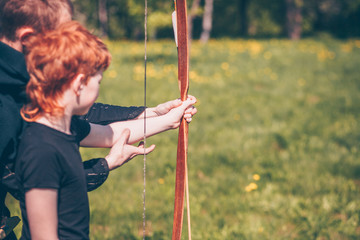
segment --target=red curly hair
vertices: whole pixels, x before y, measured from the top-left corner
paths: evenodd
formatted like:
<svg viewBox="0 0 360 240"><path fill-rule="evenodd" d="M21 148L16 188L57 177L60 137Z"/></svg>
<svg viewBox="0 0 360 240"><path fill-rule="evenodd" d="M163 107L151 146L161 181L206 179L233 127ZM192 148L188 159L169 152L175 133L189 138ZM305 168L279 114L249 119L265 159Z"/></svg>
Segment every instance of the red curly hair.
<svg viewBox="0 0 360 240"><path fill-rule="evenodd" d="M86 84L91 76L94 76L97 72L106 70L110 64L111 60L111 56L106 46L99 38L92 34L77 22L71 21L61 25L58 29L30 37L25 46L25 55L28 71L30 75L30 80L27 86L26 90L30 103L23 107L21 111L22 117L27 121L34 121L45 114L49 114L52 116L62 116L64 109L58 102L64 92L70 85L77 75L81 73L85 75L84 82Z"/></svg>

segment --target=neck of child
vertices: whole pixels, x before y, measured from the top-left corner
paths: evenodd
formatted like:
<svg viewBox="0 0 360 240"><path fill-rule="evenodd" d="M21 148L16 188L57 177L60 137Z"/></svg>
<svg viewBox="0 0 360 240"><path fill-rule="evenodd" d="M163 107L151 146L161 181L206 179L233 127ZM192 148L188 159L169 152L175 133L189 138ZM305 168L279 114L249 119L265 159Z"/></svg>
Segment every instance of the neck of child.
<svg viewBox="0 0 360 240"><path fill-rule="evenodd" d="M42 116L35 121L38 123L40 123L56 130L62 132L66 134L71 134L70 128L71 124L71 117L73 116L65 113L64 115L59 117L53 116L49 114L46 114Z"/></svg>

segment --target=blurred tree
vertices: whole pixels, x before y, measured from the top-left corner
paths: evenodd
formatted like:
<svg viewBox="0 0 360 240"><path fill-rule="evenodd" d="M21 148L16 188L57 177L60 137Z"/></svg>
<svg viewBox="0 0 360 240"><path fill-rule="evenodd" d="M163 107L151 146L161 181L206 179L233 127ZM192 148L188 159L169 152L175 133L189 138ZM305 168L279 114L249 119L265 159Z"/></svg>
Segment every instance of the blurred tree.
<svg viewBox="0 0 360 240"><path fill-rule="evenodd" d="M287 21L286 24L287 34L289 38L293 40L297 40L300 39L302 30L302 20L303 22L302 10L303 4L304 6L303 0L285 0L286 2L286 17Z"/></svg>
<svg viewBox="0 0 360 240"><path fill-rule="evenodd" d="M240 35L243 36L247 36L248 32L248 26L247 13L249 1L247 0L239 0L238 3L238 9L240 16Z"/></svg>
<svg viewBox="0 0 360 240"><path fill-rule="evenodd" d="M313 8L315 13L314 31L318 31L329 32L339 37L360 36L360 29L359 25L360 21L360 0L318 0Z"/></svg>
<svg viewBox="0 0 360 240"><path fill-rule="evenodd" d="M107 0L99 0L99 18L100 28L101 36L105 38L109 37L108 36L108 21L107 4Z"/></svg>
<svg viewBox="0 0 360 240"><path fill-rule="evenodd" d="M206 42L209 38L211 32L211 37L277 37L288 36L294 39L299 38L303 35L313 35L320 31L329 33L339 37L353 37L360 36L360 0L269 0L188 0L189 14L189 32L193 38L200 38ZM75 8L75 19L87 25L89 29L95 29L97 34L107 36L111 39L143 39L144 31L144 0L89 0L85 1L73 0ZM174 4L172 0L157 0L148 2L148 20L149 38L173 38L173 33L171 21L171 14L174 9Z"/></svg>
<svg viewBox="0 0 360 240"><path fill-rule="evenodd" d="M188 27L189 41L191 42L193 34L193 22L195 18L195 17L199 15L200 3L201 0L193 0L190 11L188 15Z"/></svg>
<svg viewBox="0 0 360 240"><path fill-rule="evenodd" d="M248 18L249 14L248 10L249 10L248 6L253 1L243 0L249 3L246 7L246 9L242 9L242 4L243 6L242 0L229 0L225 1L221 0L214 0L213 7L213 17L211 37L231 37L246 36L241 33L247 32L248 28ZM200 32L194 31L194 37L199 37L202 30L202 22L200 22ZM243 26L247 26L244 31ZM243 22L245 19L246 23Z"/></svg>
<svg viewBox="0 0 360 240"><path fill-rule="evenodd" d="M286 10L285 0L274 0L270 1L264 0L253 0L249 2L247 9L248 19L248 35L254 37L267 37L282 36L285 32L284 30L286 22L285 16Z"/></svg>
<svg viewBox="0 0 360 240"><path fill-rule="evenodd" d="M203 16L203 20L202 24L203 28L200 38L200 41L204 43L205 43L209 40L212 27L213 15L213 0L205 0L204 12Z"/></svg>

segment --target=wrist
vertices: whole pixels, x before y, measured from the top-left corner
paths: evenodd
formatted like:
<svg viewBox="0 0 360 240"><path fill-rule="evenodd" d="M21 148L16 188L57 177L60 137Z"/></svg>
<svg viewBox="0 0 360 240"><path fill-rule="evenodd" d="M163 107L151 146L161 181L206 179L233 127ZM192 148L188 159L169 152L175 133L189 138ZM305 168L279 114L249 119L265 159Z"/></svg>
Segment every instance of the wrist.
<svg viewBox="0 0 360 240"><path fill-rule="evenodd" d="M150 107L152 108L148 108L144 111L146 111L146 117L155 117L159 116L159 115L156 110L156 107Z"/></svg>
<svg viewBox="0 0 360 240"><path fill-rule="evenodd" d="M110 171L116 168L115 164L115 160L109 155L104 158L106 160L109 170Z"/></svg>
<svg viewBox="0 0 360 240"><path fill-rule="evenodd" d="M163 131L164 131L172 129L176 129L178 126L179 125L175 122L174 121L173 116L169 113L162 115L155 118L156 124L159 126L163 126L162 132Z"/></svg>

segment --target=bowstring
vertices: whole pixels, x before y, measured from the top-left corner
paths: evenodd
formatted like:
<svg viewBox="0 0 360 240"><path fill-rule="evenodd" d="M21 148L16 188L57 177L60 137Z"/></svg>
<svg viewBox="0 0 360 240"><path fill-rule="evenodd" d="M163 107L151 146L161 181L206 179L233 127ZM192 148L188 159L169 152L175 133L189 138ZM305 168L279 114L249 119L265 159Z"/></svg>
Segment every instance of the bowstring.
<svg viewBox="0 0 360 240"><path fill-rule="evenodd" d="M145 240L146 234L146 213L145 215L146 209L145 201L146 199L146 111L147 105L146 98L147 76L146 72L147 68L147 0L145 0L144 21L144 105L145 109L144 114L144 148L143 169L143 240Z"/></svg>

